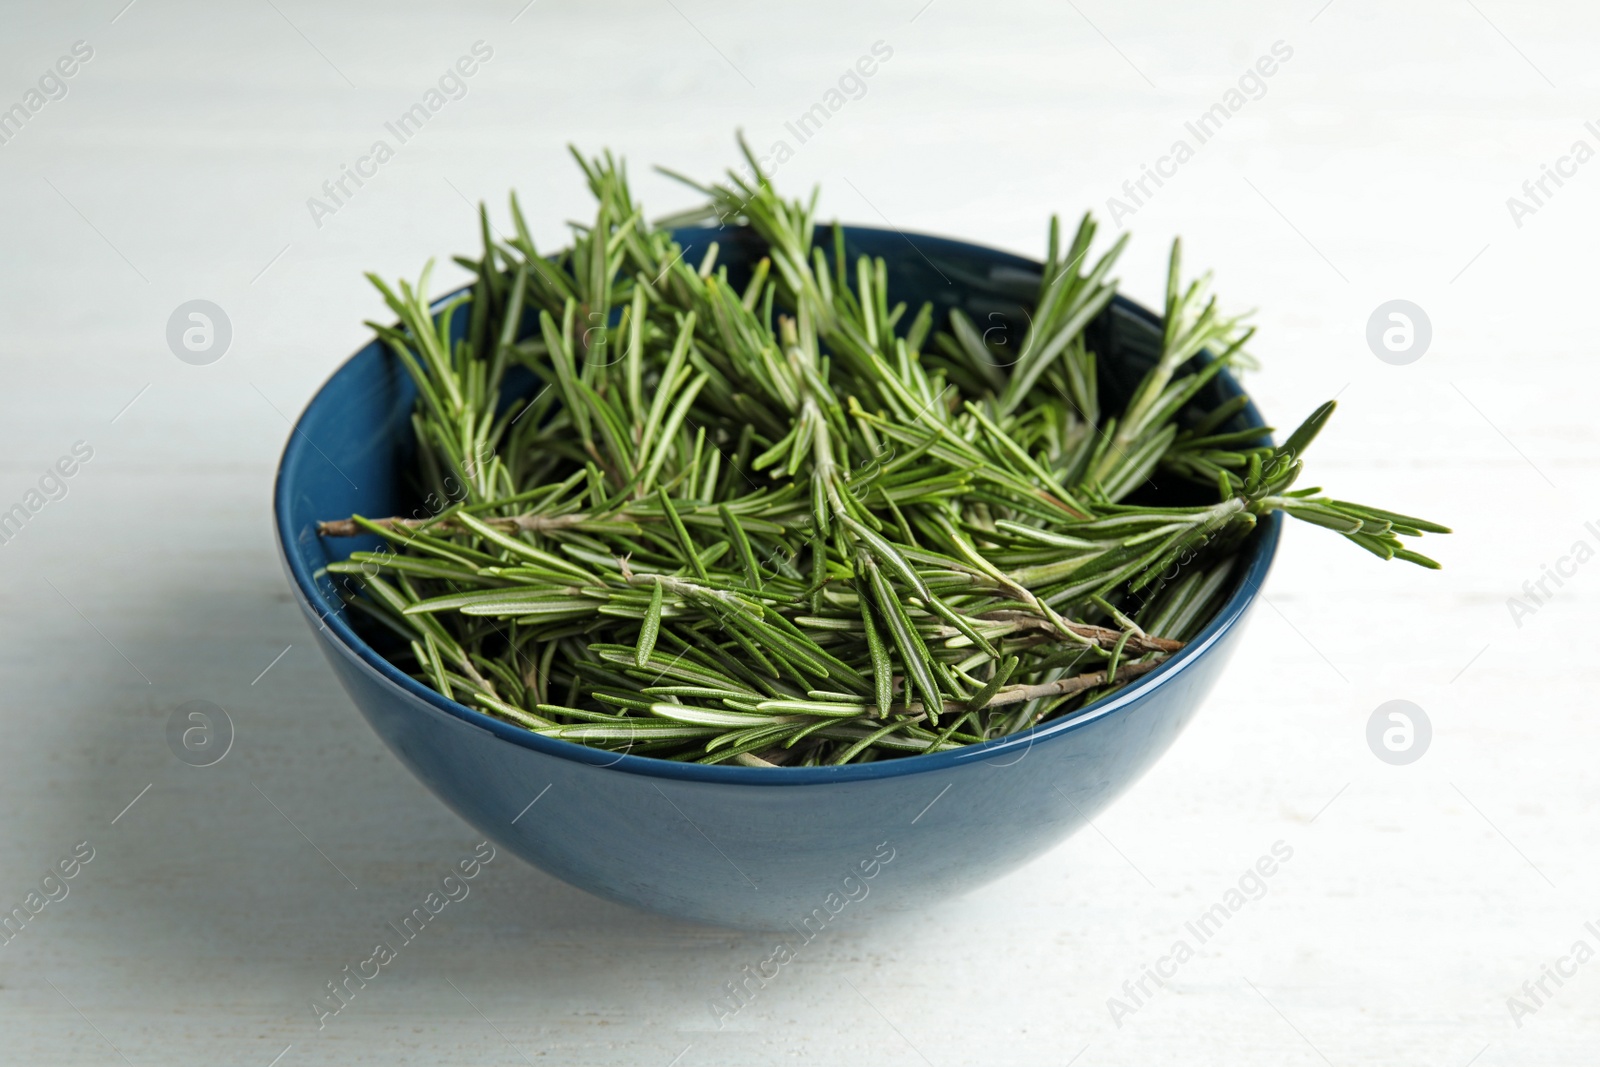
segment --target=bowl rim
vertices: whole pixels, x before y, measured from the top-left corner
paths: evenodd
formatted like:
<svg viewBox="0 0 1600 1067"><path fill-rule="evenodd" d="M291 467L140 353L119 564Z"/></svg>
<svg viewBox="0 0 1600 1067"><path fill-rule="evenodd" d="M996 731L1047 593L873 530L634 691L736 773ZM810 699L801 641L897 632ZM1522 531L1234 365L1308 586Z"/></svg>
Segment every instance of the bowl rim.
<svg viewBox="0 0 1600 1067"><path fill-rule="evenodd" d="M1076 714L982 743L944 751L843 766L759 768L739 765L686 763L608 751L538 734L462 704L413 679L365 642L344 617L344 605L329 604L305 559L293 547L298 538L290 529L292 487L284 478L292 457L316 446L301 428L315 407L325 401L330 384L378 340L373 340L342 361L314 392L290 430L274 476L273 521L280 558L302 608L315 615L346 656L385 683L433 709L484 730L502 741L580 764L656 778L735 785L792 786L859 781L949 770L965 764L991 762L1004 766L1018 761L1037 743L1052 741L1144 701L1198 663L1243 617L1254 604L1277 552L1283 517L1275 511L1264 518L1245 547L1245 565L1232 594L1198 635L1154 670ZM898 235L926 246L981 253L1006 266L1039 272L1043 264L1014 253L957 239L853 225L846 229ZM1265 430L1266 424L1251 397L1225 368L1218 378L1248 400L1242 415ZM1159 327L1161 318L1143 306L1118 294L1111 305ZM434 300L434 310L471 287L464 287Z"/></svg>

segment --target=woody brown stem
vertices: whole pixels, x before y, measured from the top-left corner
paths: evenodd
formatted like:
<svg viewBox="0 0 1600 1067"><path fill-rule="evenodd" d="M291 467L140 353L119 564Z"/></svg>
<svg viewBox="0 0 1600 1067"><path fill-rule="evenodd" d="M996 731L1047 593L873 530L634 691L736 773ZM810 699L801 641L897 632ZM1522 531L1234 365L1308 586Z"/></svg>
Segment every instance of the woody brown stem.
<svg viewBox="0 0 1600 1067"><path fill-rule="evenodd" d="M1036 629L1056 633L1057 627L1046 619L1024 612L996 610L975 617L982 620L1008 623L1016 629ZM1123 631L1111 628L1062 620L1065 627L1073 633L1091 641L1102 648L1113 648L1121 638ZM1184 642L1138 633L1131 633L1124 648L1131 653L1160 652L1175 652L1184 646Z"/></svg>
<svg viewBox="0 0 1600 1067"><path fill-rule="evenodd" d="M524 515L505 517L485 517L480 521L503 532L543 532L567 528L589 520L588 514L578 513L554 516ZM457 531L461 528L450 520L391 518L370 520L371 524L389 530L414 530L433 523L438 528ZM318 522L318 534L331 537L351 537L370 532L351 519Z"/></svg>
<svg viewBox="0 0 1600 1067"><path fill-rule="evenodd" d="M1009 686L998 690L984 707L1021 703L1035 699L1073 695L1107 684L1107 672L1103 670L1041 684ZM1166 658L1145 662L1132 662L1119 665L1115 680L1119 682L1142 676L1163 664ZM916 714L925 710L919 701L894 710L896 714Z"/></svg>
<svg viewBox="0 0 1600 1067"><path fill-rule="evenodd" d="M1107 684L1107 671L1099 671L1036 685L1007 687L998 691L988 706L1018 703L1036 699L1070 695L1086 691ZM1142 676L1164 663L1165 659L1155 661L1126 663L1118 667L1116 680L1120 681Z"/></svg>

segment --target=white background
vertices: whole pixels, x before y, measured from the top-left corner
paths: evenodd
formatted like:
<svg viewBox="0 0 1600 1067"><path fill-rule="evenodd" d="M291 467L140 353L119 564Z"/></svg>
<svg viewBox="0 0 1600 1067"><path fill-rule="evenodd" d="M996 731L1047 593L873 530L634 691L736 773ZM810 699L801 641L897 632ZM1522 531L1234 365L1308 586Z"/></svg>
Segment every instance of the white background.
<svg viewBox="0 0 1600 1067"><path fill-rule="evenodd" d="M1506 1003L1598 921L1594 608L1600 565L1584 566L1518 627L1506 605L1597 521L1593 301L1600 162L1588 164L1518 228L1505 203L1598 119L1600 15L1586 5L1488 0L1178 3L723 4L711 0L359 5L101 0L7 7L0 15L0 106L9 106L77 39L95 55L0 153L0 510L81 439L95 455L0 553L0 902L9 907L80 840L97 850L70 891L0 951L0 1056L26 1064L628 1063L1143 1064L1573 1064L1594 1062L1600 961L1588 963L1519 1027ZM1280 426L1337 394L1342 408L1311 455L1311 478L1340 495L1435 518L1459 531L1427 542L1443 573L1381 563L1319 529L1292 528L1240 654L1194 725L1150 775L1088 830L1024 870L924 915L836 923L721 1033L706 1006L721 984L771 951L767 939L664 921L592 899L506 856L322 1032L307 1002L478 840L390 756L344 698L291 602L271 544L269 482L291 418L384 312L360 272L413 277L427 258L476 248L472 207L516 189L545 248L589 208L565 143L626 153L647 206L661 212L691 202L649 164L710 176L732 162L735 127L764 147L880 39L894 55L777 176L791 193L822 182L824 217L960 237L1038 255L1049 214L1097 211L1280 39L1294 56L1130 223L1124 292L1152 301L1173 234L1234 309L1259 308L1255 396ZM397 157L319 229L307 201L480 38L494 57ZM1164 990L1115 1026L1106 1005L1278 840L1294 857ZM163 729L175 706L197 698L229 709L238 739L222 764L194 770L169 753ZM1368 314L1393 297L1419 303L1434 324L1431 350L1409 367L1380 363L1363 340ZM1367 717L1388 699L1414 700L1433 720L1434 743L1418 763L1391 768L1367 750ZM166 348L168 314L194 297L225 308L235 339L220 363L189 367Z"/></svg>

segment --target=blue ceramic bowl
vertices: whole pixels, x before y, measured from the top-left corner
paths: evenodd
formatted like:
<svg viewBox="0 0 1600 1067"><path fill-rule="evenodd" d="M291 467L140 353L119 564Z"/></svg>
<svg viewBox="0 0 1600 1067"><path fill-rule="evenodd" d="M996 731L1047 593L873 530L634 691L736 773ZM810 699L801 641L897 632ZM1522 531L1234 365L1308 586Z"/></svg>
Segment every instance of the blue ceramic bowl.
<svg viewBox="0 0 1600 1067"><path fill-rule="evenodd" d="M1198 637L1158 669L1074 717L975 747L853 766L773 769L695 765L606 752L530 733L447 699L398 670L355 631L325 565L373 542L319 539L315 522L356 513L377 516L409 512L416 505L405 476L415 443L409 422L415 390L398 362L376 340L349 359L313 398L287 441L276 483L275 510L280 547L294 592L336 674L368 722L402 761L462 818L524 860L594 895L683 919L810 936L844 909L911 908L973 888L1019 867L1070 836L1140 778L1190 721L1231 653L1276 549L1281 521L1274 515L1247 541L1239 580L1224 607ZM1041 266L1007 253L943 239L853 227L846 231L851 253L879 254L889 261L891 298L964 308L976 323L1020 339ZM1120 298L1092 326L1092 344L1104 359L1103 391L1126 394L1151 359L1159 336L1156 316ZM677 235L694 259L712 238L722 244L721 262L743 271L762 250L746 230L685 230ZM1212 405L1240 391L1224 373L1202 401ZM1241 415L1238 426L1263 425L1253 406Z"/></svg>

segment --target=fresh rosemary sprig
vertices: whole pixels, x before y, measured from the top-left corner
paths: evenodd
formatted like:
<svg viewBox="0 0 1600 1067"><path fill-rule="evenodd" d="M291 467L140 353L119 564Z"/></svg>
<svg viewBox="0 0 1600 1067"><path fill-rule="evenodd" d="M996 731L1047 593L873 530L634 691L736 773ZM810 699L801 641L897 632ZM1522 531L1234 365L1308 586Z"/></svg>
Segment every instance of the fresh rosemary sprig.
<svg viewBox="0 0 1600 1067"><path fill-rule="evenodd" d="M717 263L717 244L691 265L665 223L651 226L629 191L624 168L610 157L579 161L599 206L592 226L574 226L573 246L548 258L537 250L513 195L514 238L496 241L484 213L475 284L435 317L429 310L427 269L415 288L372 279L400 323L374 326L417 383L418 488L451 505L424 519L348 517L321 524L324 536L377 535L391 548L356 552L327 569L366 579L353 605L404 639L417 676L444 694L547 736L664 759L768 765L842 764L947 749L999 737L1075 711L1159 664L1202 627L1229 591L1236 552L1259 518L1275 510L1333 529L1376 555L1437 567L1401 541L1444 526L1295 489L1303 452L1334 410L1326 403L1278 448L1225 428L1243 399L1196 416L1193 402L1212 377L1241 360L1250 332L1219 312L1204 279L1185 285L1173 243L1159 354L1121 412L1103 413L1098 359L1085 333L1116 291L1110 272L1126 238L1089 263L1095 223L1086 217L1064 250L1056 222L1022 355L1007 365L959 310L943 323L888 301L884 260L847 261L841 229L819 246L812 201L784 201L758 170L701 188L708 202L693 218L743 221L770 249L741 289ZM1132 499L1156 475L1216 492L1211 504L1161 507ZM533 398L507 396L507 370L526 365L544 385Z"/></svg>

